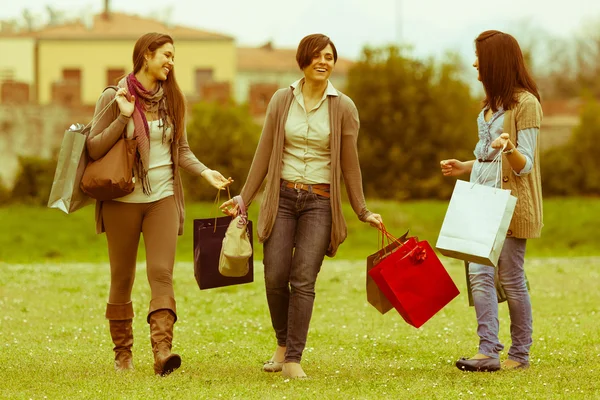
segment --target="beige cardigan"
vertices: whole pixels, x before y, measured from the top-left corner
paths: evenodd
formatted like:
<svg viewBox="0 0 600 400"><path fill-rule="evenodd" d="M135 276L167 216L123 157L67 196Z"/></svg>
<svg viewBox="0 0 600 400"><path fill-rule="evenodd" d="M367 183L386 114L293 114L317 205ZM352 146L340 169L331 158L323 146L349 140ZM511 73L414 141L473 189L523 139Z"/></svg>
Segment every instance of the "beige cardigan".
<svg viewBox="0 0 600 400"><path fill-rule="evenodd" d="M87 140L87 148L89 157L93 160L97 160L106 154L118 140L124 132L129 119L121 114L117 103L114 102L104 115L93 124ZM200 176L207 167L198 160L189 147L186 129L178 141L173 140L171 144L171 153L173 162L174 182L174 196L179 218L179 235L183 235L183 230L185 215L184 197L180 173L180 167L193 174ZM94 117L114 99L116 92L115 88L108 88L102 94L97 102ZM97 233L105 232L102 217L102 201L96 201L96 211L95 216Z"/></svg>
<svg viewBox="0 0 600 400"><path fill-rule="evenodd" d="M372 214L366 207L362 185L362 179L357 150L357 143L359 124L358 112L352 100L338 91L339 96L329 96L330 140L331 160L330 199L332 211L332 220L331 239L327 255L333 258L339 246L347 237L347 228L342 212L341 189L341 180L342 174L352 208L362 222ZM293 98L293 91L290 87L276 91L269 104L262 132L246 182L241 192L242 199L248 206L255 197L265 177L267 181L259 213L257 232L260 241L264 242L270 235L278 210L282 161L286 121Z"/></svg>
<svg viewBox="0 0 600 400"><path fill-rule="evenodd" d="M533 167L530 173L523 176L518 176L513 173L510 165L505 155L503 155L502 188L511 190L511 194L517 197L516 207L507 233L507 237L528 238L535 238L540 237L543 224L543 209L540 164L540 142L541 136L539 134L534 154ZM503 131L509 134L510 139L517 147L517 132L529 128L540 128L543 115L541 105L535 96L528 92L521 92L518 97L518 102L515 107L505 113Z"/></svg>

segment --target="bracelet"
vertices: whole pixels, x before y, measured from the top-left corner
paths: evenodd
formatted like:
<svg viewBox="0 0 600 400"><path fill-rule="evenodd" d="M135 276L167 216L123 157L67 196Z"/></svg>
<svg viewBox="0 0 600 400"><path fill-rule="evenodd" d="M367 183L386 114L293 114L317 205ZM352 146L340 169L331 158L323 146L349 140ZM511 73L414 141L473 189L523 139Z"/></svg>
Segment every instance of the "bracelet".
<svg viewBox="0 0 600 400"><path fill-rule="evenodd" d="M510 155L511 154L515 151L515 147L514 147L509 150L504 150L502 153L506 155Z"/></svg>

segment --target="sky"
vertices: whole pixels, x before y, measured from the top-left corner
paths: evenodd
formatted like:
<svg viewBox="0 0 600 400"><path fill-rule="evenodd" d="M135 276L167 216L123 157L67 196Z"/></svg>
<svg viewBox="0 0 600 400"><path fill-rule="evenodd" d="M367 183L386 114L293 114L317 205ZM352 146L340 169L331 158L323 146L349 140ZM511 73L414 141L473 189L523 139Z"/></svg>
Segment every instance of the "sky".
<svg viewBox="0 0 600 400"><path fill-rule="evenodd" d="M235 37L239 45L258 46L270 41L277 47L295 48L302 37L311 33L324 33L332 39L342 57L357 59L364 45L379 46L392 43L412 46L414 55L419 57L440 56L448 50L458 52L469 62L474 56L473 40L481 31L495 28L512 34L522 43L534 41L536 34L562 38L574 36L580 32L582 25L600 24L600 0L504 0L502 4L477 0L250 0L112 0L109 7L116 11L160 18L168 17L173 23L218 32ZM103 10L105 0L0 0L0 20L20 18L25 8L43 21L48 19L47 6L70 17Z"/></svg>

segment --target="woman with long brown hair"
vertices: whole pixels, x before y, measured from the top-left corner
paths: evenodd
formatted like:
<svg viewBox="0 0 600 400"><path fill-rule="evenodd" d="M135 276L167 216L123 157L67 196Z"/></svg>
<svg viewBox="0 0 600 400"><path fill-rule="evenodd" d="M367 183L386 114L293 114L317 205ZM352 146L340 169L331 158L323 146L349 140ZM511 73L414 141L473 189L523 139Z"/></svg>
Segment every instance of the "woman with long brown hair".
<svg viewBox="0 0 600 400"><path fill-rule="evenodd" d="M143 234L146 252L147 275L151 290L151 299L147 316L154 358L154 373L165 376L181 365L181 356L171 353L174 323L178 320L172 280L177 237L182 234L185 214L180 168L205 179L215 188L223 188L231 182L216 171L209 169L196 158L189 148L185 126L185 100L175 78L175 49L171 36L159 33L148 33L138 39L133 50L133 71L118 82L118 89L107 88L97 101L95 119L87 142L88 154L94 161L105 155L124 133L137 141L137 151L134 170L135 188L133 192L121 198L96 203L96 224L98 233L106 232L111 274L110 291L106 311L115 353L115 370L133 369L132 355L133 335L132 328L133 310L131 295L135 275L136 259L140 235Z"/></svg>
<svg viewBox="0 0 600 400"><path fill-rule="evenodd" d="M478 79L482 82L486 97L477 120L479 139L474 151L476 159L464 162L453 159L441 161L441 169L444 176L457 176L470 172L470 181L511 190L511 194L517 197L517 202L496 271L494 267L473 263L468 264L468 277L478 323L479 349L475 356L458 360L455 366L464 371L495 371L501 368L510 369L527 368L529 364L529 353L532 342L532 309L524 269L524 258L527 239L540 237L542 227L542 199L539 148L539 133L542 117L540 98L536 85L526 68L522 52L517 41L509 34L493 30L481 33L475 40L476 59L473 65L478 71ZM511 322L510 330L512 343L508 353L508 359L500 363L499 354L504 348L499 339L498 301L497 286L503 289L508 305ZM502 167L501 175L483 173L501 151Z"/></svg>

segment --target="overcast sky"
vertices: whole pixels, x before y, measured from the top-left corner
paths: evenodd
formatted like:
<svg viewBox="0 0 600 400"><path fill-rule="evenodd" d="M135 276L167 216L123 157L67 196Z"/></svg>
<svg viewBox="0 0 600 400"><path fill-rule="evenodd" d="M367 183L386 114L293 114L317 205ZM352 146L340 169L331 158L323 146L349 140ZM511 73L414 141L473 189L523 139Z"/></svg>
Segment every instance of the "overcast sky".
<svg viewBox="0 0 600 400"><path fill-rule="evenodd" d="M524 35L522 27L526 25L559 37L573 36L584 23L600 22L600 0L504 0L500 2L473 0L252 0L111 0L110 5L112 10L146 16L167 15L167 10L171 7L170 18L173 23L214 31L234 36L240 45L260 45L270 40L278 47L296 47L300 39L307 34L318 32L328 34L336 44L340 55L356 59L365 44L376 45L401 42L414 46L414 53L419 56L439 55L448 50L459 51L468 62L473 56L473 40L482 30L497 29L514 34L520 42L533 39ZM103 9L104 0L0 0L0 19L20 18L25 7L42 20L47 19L46 5L73 16L92 11L97 13Z"/></svg>

